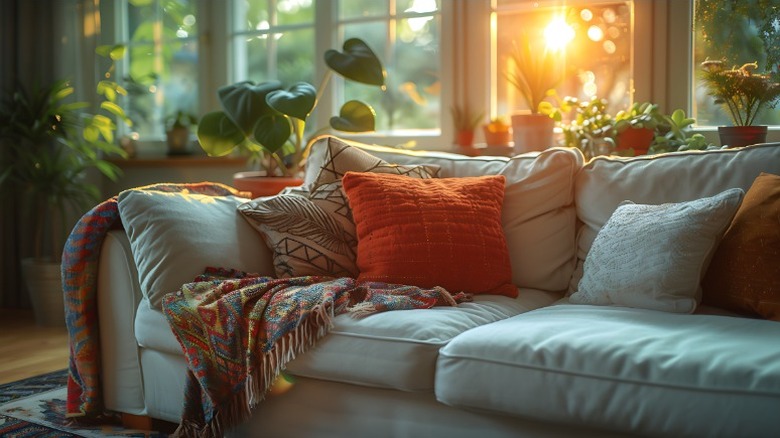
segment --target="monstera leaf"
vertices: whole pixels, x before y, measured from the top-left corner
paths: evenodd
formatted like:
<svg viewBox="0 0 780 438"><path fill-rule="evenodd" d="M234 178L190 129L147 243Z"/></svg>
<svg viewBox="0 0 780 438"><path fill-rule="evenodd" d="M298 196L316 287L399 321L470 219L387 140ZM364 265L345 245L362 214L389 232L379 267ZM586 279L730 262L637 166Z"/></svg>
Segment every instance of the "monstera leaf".
<svg viewBox="0 0 780 438"><path fill-rule="evenodd" d="M348 132L366 132L375 130L375 113L372 107L360 101L353 100L345 103L341 108L339 116L335 116L330 119L330 126L337 130Z"/></svg>
<svg viewBox="0 0 780 438"><path fill-rule="evenodd" d="M208 113L202 117L198 125L197 137L200 144L204 151L211 156L223 156L228 154L243 142L245 138L244 134L225 112L221 111L217 111Z"/></svg>
<svg viewBox="0 0 780 438"><path fill-rule="evenodd" d="M266 101L267 95L275 91L283 89L282 84L277 81L269 81L258 84L248 81L244 81L234 84L222 87L218 91L218 95L224 111L227 115L238 127L245 136L249 136L253 132L255 123L263 116L271 114L274 112L269 106Z"/></svg>
<svg viewBox="0 0 780 438"><path fill-rule="evenodd" d="M315 105L317 90L310 84L303 81L291 86L289 90L276 90L269 93L266 97L267 106L281 113L305 121Z"/></svg>
<svg viewBox="0 0 780 438"><path fill-rule="evenodd" d="M345 41L343 48L343 52L332 50L327 50L324 55L326 65L347 79L370 85L384 87L385 74L381 63L374 53L363 40L352 38Z"/></svg>
<svg viewBox="0 0 780 438"><path fill-rule="evenodd" d="M267 150L272 153L280 149L290 137L292 133L291 124L289 117L283 114L277 114L275 115L268 115L261 118L256 124L253 135L256 142L263 146Z"/></svg>

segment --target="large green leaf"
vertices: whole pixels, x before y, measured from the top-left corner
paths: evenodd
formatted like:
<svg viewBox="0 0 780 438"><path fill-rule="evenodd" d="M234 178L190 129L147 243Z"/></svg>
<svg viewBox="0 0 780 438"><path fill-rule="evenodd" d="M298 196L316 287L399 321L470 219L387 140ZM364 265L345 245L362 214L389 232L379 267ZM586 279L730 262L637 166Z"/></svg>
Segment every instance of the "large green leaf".
<svg viewBox="0 0 780 438"><path fill-rule="evenodd" d="M375 113L372 107L360 101L353 100L345 103L341 109L338 117L333 116L330 120L331 127L339 131L352 132L365 132L374 131L375 127Z"/></svg>
<svg viewBox="0 0 780 438"><path fill-rule="evenodd" d="M261 118L256 124L253 135L255 141L261 145L267 150L272 153L280 149L290 137L292 133L292 129L290 119L285 114L277 114L275 115L268 115Z"/></svg>
<svg viewBox="0 0 780 438"><path fill-rule="evenodd" d="M385 81L385 73L381 63L374 53L365 42L357 38L352 38L345 41L343 47L343 53L332 49L325 52L324 57L326 63L330 68L346 78L354 81L370 85L384 87Z"/></svg>
<svg viewBox="0 0 780 438"><path fill-rule="evenodd" d="M266 102L266 96L271 92L282 89L282 84L277 81L269 81L258 84L248 81L244 81L230 85L221 87L218 91L218 95L223 109L225 113L241 131L246 136L250 136L253 131L255 123L262 117L273 113L273 111Z"/></svg>
<svg viewBox="0 0 780 438"><path fill-rule="evenodd" d="M266 97L266 101L269 106L280 113L305 121L315 105L317 90L310 84L303 81L291 86L289 90L278 90L270 92Z"/></svg>
<svg viewBox="0 0 780 438"><path fill-rule="evenodd" d="M202 148L211 156L223 156L228 154L245 140L246 137L236 124L230 118L227 114L221 111L217 111L208 113L202 117L198 125L197 136Z"/></svg>

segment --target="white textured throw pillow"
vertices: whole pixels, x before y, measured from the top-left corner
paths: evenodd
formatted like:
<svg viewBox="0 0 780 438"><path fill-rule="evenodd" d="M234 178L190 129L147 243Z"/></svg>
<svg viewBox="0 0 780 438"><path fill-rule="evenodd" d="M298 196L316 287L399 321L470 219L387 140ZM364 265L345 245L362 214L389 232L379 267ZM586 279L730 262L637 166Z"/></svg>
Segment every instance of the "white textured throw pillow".
<svg viewBox="0 0 780 438"><path fill-rule="evenodd" d="M584 272L577 291L570 298L570 302L580 304L613 305L689 314L694 311L701 297L700 283L715 249L745 195L743 189L733 188L711 197L686 202L651 205L635 204L629 201L622 202L598 234L584 262Z"/></svg>

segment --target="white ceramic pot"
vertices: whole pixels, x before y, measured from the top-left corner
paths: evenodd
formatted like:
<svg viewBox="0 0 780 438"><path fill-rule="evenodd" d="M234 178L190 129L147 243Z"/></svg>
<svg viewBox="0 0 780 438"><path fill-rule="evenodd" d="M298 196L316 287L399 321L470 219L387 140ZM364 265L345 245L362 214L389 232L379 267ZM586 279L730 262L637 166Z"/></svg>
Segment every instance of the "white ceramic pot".
<svg viewBox="0 0 780 438"><path fill-rule="evenodd" d="M528 152L544 150L554 146L554 120L547 115L537 114L515 114L511 116L514 147L514 151L518 154Z"/></svg>

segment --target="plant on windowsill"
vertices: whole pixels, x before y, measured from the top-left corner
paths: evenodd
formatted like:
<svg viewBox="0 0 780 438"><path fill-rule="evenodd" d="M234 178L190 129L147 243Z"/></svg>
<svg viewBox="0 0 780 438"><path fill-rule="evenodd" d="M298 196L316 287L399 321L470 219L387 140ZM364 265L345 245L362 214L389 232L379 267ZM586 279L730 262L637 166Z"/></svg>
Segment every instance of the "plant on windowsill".
<svg viewBox="0 0 780 438"><path fill-rule="evenodd" d="M168 149L168 155L188 155L192 152L189 147L190 141L190 127L197 125L197 116L182 110L178 110L175 114L166 121L166 141Z"/></svg>
<svg viewBox="0 0 780 438"><path fill-rule="evenodd" d="M473 147L475 131L482 121L484 117L484 111L476 112L465 106L461 107L454 104L451 108L451 113L456 136L455 143L465 155L477 155Z"/></svg>
<svg viewBox="0 0 780 438"><path fill-rule="evenodd" d="M199 121L197 134L201 147L211 156L225 156L235 151L249 157L250 163L259 165L265 177L283 177L287 179L275 181L275 187L263 191L244 185L244 178L248 176L257 180L257 173L237 173L234 183L239 189L252 191L254 196L274 194L286 186L299 185L302 181L300 177L305 158L316 136L305 142L304 135L307 119L317 105L319 96L334 71L349 80L373 86L385 88L385 72L381 63L369 46L361 39L353 38L344 42L343 51L329 50L324 53L324 61L329 68L318 89L306 82L299 82L286 88L278 81L269 81L256 84L249 80L222 87L217 92L223 110L207 113ZM339 115L330 118L330 126L333 130L348 132L369 132L375 129L375 113L373 108L363 102L350 100L341 107Z"/></svg>
<svg viewBox="0 0 780 438"><path fill-rule="evenodd" d="M659 125L665 122L664 116L658 108L658 105L651 102L635 102L629 109L619 111L614 118L613 136L615 140L615 144L616 152L626 155L634 156L646 154L655 137L656 131Z"/></svg>
<svg viewBox="0 0 780 438"><path fill-rule="evenodd" d="M780 98L780 83L777 72L756 73L758 66L756 62L747 63L739 67L735 66L727 70L725 60L706 60L701 65L701 77L708 92L722 108L727 110L733 122L733 126L722 126L718 128L722 146L736 147L766 142L767 126L759 125L754 125L757 115L768 108L774 108Z"/></svg>
<svg viewBox="0 0 780 438"><path fill-rule="evenodd" d="M557 67L557 60L554 52L546 48L539 50L533 48L528 35L522 35L519 44L515 42L509 57L508 69L504 75L507 79L518 91L530 109L530 114L519 113L511 115L515 153L520 153L537 150L542 150L553 146L553 133L555 121L551 118L552 106L546 99L554 93L554 89L563 79L563 75Z"/></svg>
<svg viewBox="0 0 780 438"><path fill-rule="evenodd" d="M111 79L113 63L106 77L97 83L97 92L104 98L95 114L85 112L91 106L86 102L67 102L75 90L67 81L56 81L46 86L27 89L21 85L5 92L0 101L0 185L4 207L19 211L25 222L29 221L32 235L31 256L21 259L23 279L30 296L36 321L40 325L64 325L63 300L60 276L60 263L69 221L85 212L99 200L100 192L87 178L87 173L94 169L114 181L121 171L115 166L101 158L112 155L125 156L125 152L114 143L115 124L112 116L129 123L124 111L116 102L117 94L124 94L124 89ZM97 51L99 55L108 57L113 61L121 58L125 52L122 46L100 46Z"/></svg>

